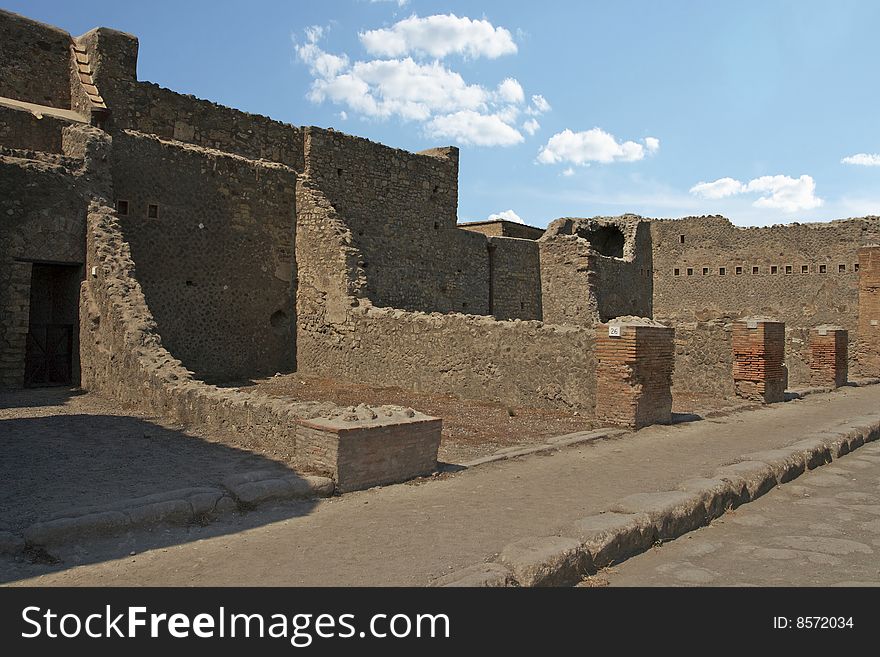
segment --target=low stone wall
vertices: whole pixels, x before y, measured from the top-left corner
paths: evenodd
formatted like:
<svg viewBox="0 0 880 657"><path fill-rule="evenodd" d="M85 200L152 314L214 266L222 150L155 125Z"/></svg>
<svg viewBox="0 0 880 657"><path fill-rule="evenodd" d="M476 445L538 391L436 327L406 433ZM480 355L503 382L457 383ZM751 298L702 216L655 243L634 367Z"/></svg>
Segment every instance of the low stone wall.
<svg viewBox="0 0 880 657"><path fill-rule="evenodd" d="M442 421L404 408L390 406L343 408L328 403L296 402L222 389L195 380L163 346L134 272L134 263L115 214L106 201L111 189L110 174L106 167L111 140L101 132L90 131L91 139L70 140L90 169L96 187L87 218L86 278L81 292L82 384L85 389L99 391L146 412L160 414L201 430L237 434L244 446L290 462L303 469L333 477L341 491L407 479L434 470ZM356 468L351 467L351 459L363 456Z"/></svg>
<svg viewBox="0 0 880 657"><path fill-rule="evenodd" d="M496 400L513 405L574 409L591 415L595 406L595 372L594 333L592 329L527 321L498 321L488 318L457 314L419 313L372 307L364 300L360 306L351 309L345 322L334 326L332 335L300 336L299 371L346 378L377 385L397 385L420 391L443 392L474 399Z"/></svg>

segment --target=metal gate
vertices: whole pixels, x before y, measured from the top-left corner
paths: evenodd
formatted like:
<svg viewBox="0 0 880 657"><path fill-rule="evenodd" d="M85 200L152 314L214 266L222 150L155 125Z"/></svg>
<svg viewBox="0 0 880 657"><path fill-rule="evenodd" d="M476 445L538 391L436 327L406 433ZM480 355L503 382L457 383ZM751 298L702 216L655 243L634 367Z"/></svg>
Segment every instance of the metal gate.
<svg viewBox="0 0 880 657"><path fill-rule="evenodd" d="M73 324L37 324L31 325L27 336L25 370L25 386L30 387L65 385L72 383L72 364Z"/></svg>

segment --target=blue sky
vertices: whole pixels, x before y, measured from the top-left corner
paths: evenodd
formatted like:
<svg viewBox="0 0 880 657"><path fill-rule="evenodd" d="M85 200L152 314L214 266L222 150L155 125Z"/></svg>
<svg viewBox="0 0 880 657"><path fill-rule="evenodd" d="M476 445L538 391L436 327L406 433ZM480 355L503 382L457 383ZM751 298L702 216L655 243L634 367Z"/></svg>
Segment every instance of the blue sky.
<svg viewBox="0 0 880 657"><path fill-rule="evenodd" d="M140 38L139 77L169 88L295 124L331 127L412 151L449 144L461 146L459 219L476 221L506 210L539 227L558 217L633 212L657 218L720 213L745 226L880 214L880 91L876 42L880 20L880 2L765 1L469 2L334 0L319 2L221 1L153 2L6 0L1 6L80 34L99 24L131 32Z"/></svg>

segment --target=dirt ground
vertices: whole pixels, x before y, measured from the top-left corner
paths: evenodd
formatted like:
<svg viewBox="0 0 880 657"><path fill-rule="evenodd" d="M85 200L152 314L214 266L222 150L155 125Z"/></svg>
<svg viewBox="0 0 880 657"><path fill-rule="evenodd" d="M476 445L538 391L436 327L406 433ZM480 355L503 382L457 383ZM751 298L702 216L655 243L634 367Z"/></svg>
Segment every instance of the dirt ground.
<svg viewBox="0 0 880 657"><path fill-rule="evenodd" d="M257 380L250 385L239 386L242 391L254 390L272 396L291 397L300 400L330 401L345 406L363 403L374 405L393 404L408 407L443 419L443 431L438 460L449 463L459 463L491 454L500 449L515 446L539 443L545 438L598 428L601 424L572 412L522 407L512 407L501 403L460 399L451 395L410 391L397 387L378 387L294 373Z"/></svg>

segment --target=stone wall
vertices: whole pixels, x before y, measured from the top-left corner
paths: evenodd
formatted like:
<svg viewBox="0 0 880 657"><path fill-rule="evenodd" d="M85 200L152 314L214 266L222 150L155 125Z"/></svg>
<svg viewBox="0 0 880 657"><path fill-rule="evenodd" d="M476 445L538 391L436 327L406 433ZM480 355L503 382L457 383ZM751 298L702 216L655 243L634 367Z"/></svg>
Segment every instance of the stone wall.
<svg viewBox="0 0 880 657"><path fill-rule="evenodd" d="M506 404L576 410L591 416L595 406L595 372L594 331L587 327L557 326L525 321L496 321L490 318L453 314L425 314L362 305L350 310L346 323L336 326L335 343L312 359L300 359L300 370L378 385L401 386L420 391L450 393L461 397L502 402Z"/></svg>
<svg viewBox="0 0 880 657"><path fill-rule="evenodd" d="M7 11L0 9L0 96L42 105L65 109L71 108L69 71L71 35L61 29L41 23Z"/></svg>
<svg viewBox="0 0 880 657"><path fill-rule="evenodd" d="M485 236L456 228L458 149L435 149L418 154L395 149L363 139L316 128L307 128L305 132L305 172L312 184L319 189L350 230L352 243L362 256L359 263L365 274L364 294L377 306L401 308L408 310L488 314L489 296L488 244Z"/></svg>
<svg viewBox="0 0 880 657"><path fill-rule="evenodd" d="M3 149L0 153L0 387L19 387L23 384L26 341L30 306L31 262L61 263L75 265L84 263L84 252L86 203L77 162L63 157L34 152Z"/></svg>
<svg viewBox="0 0 880 657"><path fill-rule="evenodd" d="M506 237L522 239L535 240L539 239L544 233L544 229L534 227L523 224L505 220L486 220L488 221L470 222L458 222L458 227L465 230L481 233L489 237Z"/></svg>
<svg viewBox="0 0 880 657"><path fill-rule="evenodd" d="M564 218L553 221L538 243L540 248L542 297L544 321L556 323L569 323L588 326L620 316L651 316L653 291L651 274L652 257L648 224L638 216L625 215L620 217Z"/></svg>
<svg viewBox="0 0 880 657"><path fill-rule="evenodd" d="M23 109L10 107L0 104L0 146L19 149L57 153L62 153L62 130L71 122L48 115L35 116L32 112Z"/></svg>
<svg viewBox="0 0 880 657"><path fill-rule="evenodd" d="M65 151L82 159L84 178L91 183L86 240L86 279L82 287L80 304L82 377L83 387L112 397L125 405L168 417L184 425L221 437L236 436L236 444L291 463L303 469L333 477L341 491L402 480L430 472L435 466L442 421L407 409L392 406L343 408L328 403L298 402L222 389L196 380L164 346L136 275L136 268L118 216L109 205L113 193L112 148L110 136L88 127L65 131Z"/></svg>
<svg viewBox="0 0 880 657"><path fill-rule="evenodd" d="M764 314L779 318L790 326L809 327L825 323L838 324L853 331L856 327L858 314L858 275L855 269L859 244L880 239L880 219L872 217L831 222L752 228L737 228L722 216L650 221L653 250L654 286L654 312L657 319L690 322L723 318L732 319L751 314Z"/></svg>
<svg viewBox="0 0 880 657"><path fill-rule="evenodd" d="M720 398L732 397L734 393L732 370L732 324L724 321L675 323L675 365L673 381L674 392L703 394Z"/></svg>
<svg viewBox="0 0 880 657"><path fill-rule="evenodd" d="M136 264L139 281L166 347L201 379L224 380L271 374L295 369L295 252L294 239L296 173L282 165L258 161L129 132L114 135L112 170L116 205L125 202L125 215L120 211L119 225Z"/></svg>
<svg viewBox="0 0 880 657"><path fill-rule="evenodd" d="M528 319L539 320L543 319L540 261L539 247L535 241L502 237L490 237L488 247L490 268L489 293L490 314L499 320L518 319Z"/></svg>
<svg viewBox="0 0 880 657"><path fill-rule="evenodd" d="M112 125L118 129L128 129L237 154L252 159L263 159L284 164L298 171L302 170L303 145L301 129L266 117L247 113L188 95L174 92L152 83L137 81L138 39L132 35L106 28L96 28L76 39L86 50L92 65L94 82L112 113Z"/></svg>

